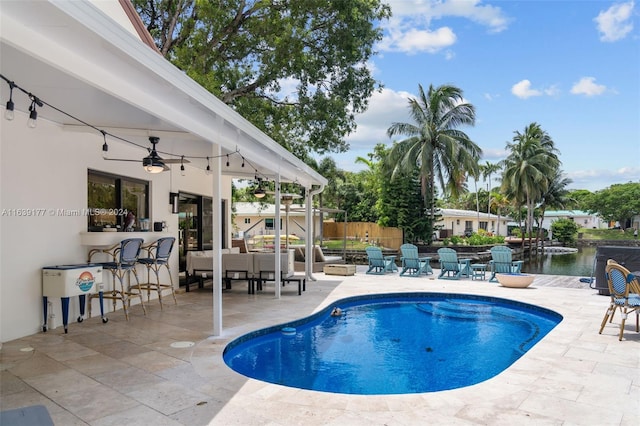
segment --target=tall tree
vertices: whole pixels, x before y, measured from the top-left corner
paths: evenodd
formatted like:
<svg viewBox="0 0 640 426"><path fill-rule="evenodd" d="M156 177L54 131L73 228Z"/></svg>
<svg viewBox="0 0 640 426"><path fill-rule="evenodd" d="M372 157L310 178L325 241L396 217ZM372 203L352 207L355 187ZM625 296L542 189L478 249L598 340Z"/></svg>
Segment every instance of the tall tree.
<svg viewBox="0 0 640 426"><path fill-rule="evenodd" d="M550 136L536 123L532 123L525 128L523 133L516 131L512 143L507 143L506 147L510 154L502 163L504 168L502 184L502 188L507 196L515 202L519 208L524 205L527 211L526 228L530 241L532 237L534 207L537 202L541 201L543 193L547 190L550 176L559 167L560 163L554 143Z"/></svg>
<svg viewBox="0 0 640 426"><path fill-rule="evenodd" d="M380 188L379 195L376 205L376 209L379 213L378 225L383 226L389 226L402 228L405 242L415 242L429 240L433 232L434 223L426 214L427 210L422 194L418 167L409 170L394 170L394 163L390 162L389 154L393 148L389 149L379 143L375 149L375 156L381 159L379 169L380 177Z"/></svg>
<svg viewBox="0 0 640 426"><path fill-rule="evenodd" d="M635 216L640 215L640 183L633 182L622 184L615 184L603 190L597 191L587 199L586 204L590 213L597 213L605 220L613 222L617 221L623 230L632 225L632 221Z"/></svg>
<svg viewBox="0 0 640 426"><path fill-rule="evenodd" d="M483 178L488 179L488 190L489 196L487 213L490 214L491 210L492 175L497 174L498 171L500 171L501 167L499 163L491 163L487 161L485 164L480 166Z"/></svg>
<svg viewBox="0 0 640 426"><path fill-rule="evenodd" d="M491 205L495 207L497 212L498 219L497 220L497 225L496 234L500 236L500 224L502 211L507 208L510 204L510 200L505 196L497 192L491 201Z"/></svg>
<svg viewBox="0 0 640 426"><path fill-rule="evenodd" d="M349 148L343 137L355 129L355 115L366 110L369 98L378 85L365 63L374 55L373 45L383 37L378 23L390 17L390 7L379 0L284 0L272 1L250 0L133 0L134 5L163 55L200 84L296 155L310 149L320 153L345 151Z"/></svg>
<svg viewBox="0 0 640 426"><path fill-rule="evenodd" d="M422 195L425 201L424 205L429 207L432 224L435 219L435 183L437 179L443 191L449 191L453 196L462 189L463 176L467 173L477 175L478 163L482 150L458 127L475 124L475 108L464 100L462 90L454 86L444 85L437 87L430 85L426 94L420 84L418 98L409 99L410 115L413 123L392 123L387 132L390 137L401 135L408 138L395 144L390 153L389 158L394 167L394 173L400 170L409 171L419 168L421 183Z"/></svg>
<svg viewBox="0 0 640 426"><path fill-rule="evenodd" d="M547 186L542 195L542 201L538 204L539 213L538 236L539 240L544 242L542 231L543 233L542 226L547 208L558 209L564 209L574 201L570 198L567 186L573 183L571 179L563 176L563 173L561 169L556 169L549 177Z"/></svg>

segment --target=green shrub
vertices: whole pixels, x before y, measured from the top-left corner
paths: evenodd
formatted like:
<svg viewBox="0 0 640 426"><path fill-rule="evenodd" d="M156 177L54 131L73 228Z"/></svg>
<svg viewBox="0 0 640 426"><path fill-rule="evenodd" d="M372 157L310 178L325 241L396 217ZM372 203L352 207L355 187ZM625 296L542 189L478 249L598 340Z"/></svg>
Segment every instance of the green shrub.
<svg viewBox="0 0 640 426"><path fill-rule="evenodd" d="M557 220L552 223L551 228L553 234L553 238L562 243L563 244L570 245L574 243L579 227L573 220L569 219L562 218Z"/></svg>

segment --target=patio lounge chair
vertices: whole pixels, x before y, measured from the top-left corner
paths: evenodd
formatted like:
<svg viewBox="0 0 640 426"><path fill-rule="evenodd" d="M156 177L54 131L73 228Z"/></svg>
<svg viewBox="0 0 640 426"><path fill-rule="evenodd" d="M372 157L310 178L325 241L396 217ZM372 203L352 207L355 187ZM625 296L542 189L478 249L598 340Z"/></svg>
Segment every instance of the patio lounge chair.
<svg viewBox="0 0 640 426"><path fill-rule="evenodd" d="M402 244L401 249L402 256L401 258L402 268L399 276L404 276L417 277L423 274L432 274L433 272L430 266L431 257L419 257L418 250L416 246L412 244Z"/></svg>
<svg viewBox="0 0 640 426"><path fill-rule="evenodd" d="M509 273L516 274L521 273L523 262L522 260L514 261L512 259L512 250L506 246L495 246L490 249L492 258L489 263L491 274L488 282L497 282L496 273Z"/></svg>
<svg viewBox="0 0 640 426"><path fill-rule="evenodd" d="M457 252L450 248L439 248L438 253L441 267L441 271L438 278L449 279L458 279L462 276L470 277L470 259L458 259Z"/></svg>
<svg viewBox="0 0 640 426"><path fill-rule="evenodd" d="M621 321L619 335L619 340L622 340L624 331L625 322L629 314L635 312L636 314L636 332L640 332L640 294L632 293L632 287L634 292L640 288L640 281L627 269L613 260L608 260L605 270L607 280L611 298L610 304L601 323L599 334L601 334L606 324L607 320L612 321L616 309L621 310Z"/></svg>
<svg viewBox="0 0 640 426"><path fill-rule="evenodd" d="M398 270L395 261L396 256L384 256L381 249L378 247L371 246L366 248L366 251L368 258L369 267L366 273L371 274L381 275L389 272L393 272Z"/></svg>

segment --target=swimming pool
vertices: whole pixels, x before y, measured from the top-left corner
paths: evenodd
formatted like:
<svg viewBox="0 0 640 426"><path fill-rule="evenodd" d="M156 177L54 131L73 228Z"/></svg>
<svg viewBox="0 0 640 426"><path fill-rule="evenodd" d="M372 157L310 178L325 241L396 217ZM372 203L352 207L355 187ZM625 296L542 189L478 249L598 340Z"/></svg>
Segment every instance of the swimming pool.
<svg viewBox="0 0 640 426"><path fill-rule="evenodd" d="M552 311L531 305L504 299L471 295L432 293L393 293L352 297L337 301L321 311L306 318L249 333L229 343L223 354L225 363L236 372L255 379L297 388L336 393L372 395L433 392L472 385L493 377L508 367L539 341L562 320L562 316ZM340 307L341 316L330 316L333 307Z"/></svg>

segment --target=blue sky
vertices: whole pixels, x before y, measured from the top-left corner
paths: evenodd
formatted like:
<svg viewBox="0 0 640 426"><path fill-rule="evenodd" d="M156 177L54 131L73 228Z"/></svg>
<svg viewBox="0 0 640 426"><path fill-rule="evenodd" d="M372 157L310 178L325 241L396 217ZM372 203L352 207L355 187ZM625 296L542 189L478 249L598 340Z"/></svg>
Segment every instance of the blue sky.
<svg viewBox="0 0 640 426"><path fill-rule="evenodd" d="M385 37L377 47L378 54L367 64L385 88L371 98L368 111L357 117L358 130L347 138L351 148L347 154L332 155L340 168L353 171L361 170L364 166L354 163L357 156L367 157L377 143L391 144L385 132L392 122L409 122L408 98L415 97L420 83L427 90L429 85L452 84L462 89L466 100L476 107L476 126L462 128L484 151L480 164L498 162L507 155L505 144L511 142L515 131L523 131L528 124L537 122L548 132L559 150L563 170L573 182L569 189L601 190L615 183L640 182L640 7L633 2L591 1L433 1L388 0L394 17L383 25Z"/></svg>

